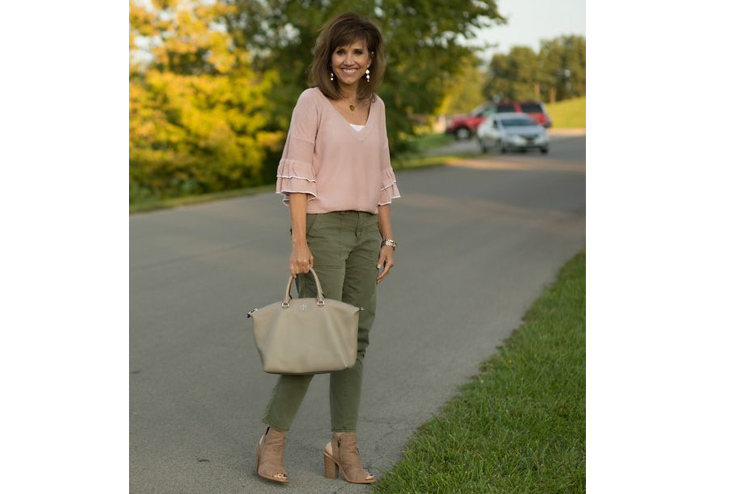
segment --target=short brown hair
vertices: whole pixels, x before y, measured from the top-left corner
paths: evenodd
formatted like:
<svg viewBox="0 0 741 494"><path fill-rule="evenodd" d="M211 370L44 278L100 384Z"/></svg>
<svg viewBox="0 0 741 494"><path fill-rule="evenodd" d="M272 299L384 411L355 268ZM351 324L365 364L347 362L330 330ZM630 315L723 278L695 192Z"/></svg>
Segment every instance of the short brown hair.
<svg viewBox="0 0 741 494"><path fill-rule="evenodd" d="M370 53L372 62L370 69L370 83L361 80L356 94L359 100L371 99L374 95L382 80L386 65L384 53L383 38L379 29L369 20L352 13L344 13L326 23L321 29L317 38L314 50L314 58L309 70L309 78L310 84L315 84L328 98L336 100L341 98L337 80L330 80L332 54L337 47L349 45L357 41L364 41L366 46Z"/></svg>

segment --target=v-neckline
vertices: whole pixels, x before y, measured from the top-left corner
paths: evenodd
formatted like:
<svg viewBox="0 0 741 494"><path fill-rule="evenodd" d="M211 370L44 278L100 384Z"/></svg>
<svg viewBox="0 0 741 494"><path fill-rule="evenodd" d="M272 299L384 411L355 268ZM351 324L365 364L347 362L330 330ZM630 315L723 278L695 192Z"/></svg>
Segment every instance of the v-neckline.
<svg viewBox="0 0 741 494"><path fill-rule="evenodd" d="M325 95L321 91L319 88L315 88L328 105L331 107L335 114L345 125L348 130L358 138L364 139L368 134L367 130L372 117L374 113L374 106L373 102L369 103L368 115L364 124L353 124L347 120ZM359 130L354 129L351 125L363 125L363 128Z"/></svg>

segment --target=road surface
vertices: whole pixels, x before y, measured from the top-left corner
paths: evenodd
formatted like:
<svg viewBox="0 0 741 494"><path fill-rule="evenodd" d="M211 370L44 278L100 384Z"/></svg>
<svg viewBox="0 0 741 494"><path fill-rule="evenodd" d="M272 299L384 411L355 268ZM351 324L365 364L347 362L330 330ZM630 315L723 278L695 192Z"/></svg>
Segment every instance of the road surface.
<svg viewBox="0 0 741 494"><path fill-rule="evenodd" d="M521 323L521 315L555 277L560 266L585 246L585 136L554 137L550 153L491 155L461 161L453 166L397 173L401 197L391 208L398 247L393 272L379 287L378 313L365 362L365 378L359 428L361 457L374 474L382 474L401 458L401 449L414 429L432 416ZM262 372L246 312L278 300L284 291L290 246L288 210L276 195L264 194L130 216L130 492L187 494L274 493L277 487L254 476L254 445L265 429L260 420L275 377ZM323 478L322 448L329 439L328 376L316 376L289 436L285 463L292 482L281 491L302 493L367 492L369 488Z"/></svg>

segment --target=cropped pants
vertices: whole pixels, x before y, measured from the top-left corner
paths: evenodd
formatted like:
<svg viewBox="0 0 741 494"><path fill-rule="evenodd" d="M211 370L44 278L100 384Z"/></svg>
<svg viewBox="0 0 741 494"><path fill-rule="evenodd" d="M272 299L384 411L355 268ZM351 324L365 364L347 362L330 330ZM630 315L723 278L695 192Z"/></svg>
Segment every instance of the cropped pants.
<svg viewBox="0 0 741 494"><path fill-rule="evenodd" d="M363 361L369 342L369 333L375 317L377 265L381 241L377 215L358 211L342 211L320 214L307 214L307 242L314 258L314 267L327 298L338 300L363 308L359 315L357 360L352 367L343 371L330 373L330 396L331 428L333 432L356 432L362 384ZM274 388L263 419L268 426L280 431L289 431L312 379L313 375L281 375ZM298 276L296 281L300 297L316 297L316 286L311 273Z"/></svg>

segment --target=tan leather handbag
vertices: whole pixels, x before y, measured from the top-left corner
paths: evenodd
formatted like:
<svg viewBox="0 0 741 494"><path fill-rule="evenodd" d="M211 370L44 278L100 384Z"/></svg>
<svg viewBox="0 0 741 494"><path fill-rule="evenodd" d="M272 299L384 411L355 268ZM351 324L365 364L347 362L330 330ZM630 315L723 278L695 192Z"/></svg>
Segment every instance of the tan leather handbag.
<svg viewBox="0 0 741 494"><path fill-rule="evenodd" d="M325 298L316 271L310 269L315 280L318 294L316 298L301 298L292 300L290 294L293 278L289 278L283 301L274 303L262 308L253 310L248 313L248 318L252 318L254 338L265 372L277 374L316 374L343 370L355 365L357 353L357 340L359 313L362 309L340 301Z"/></svg>

